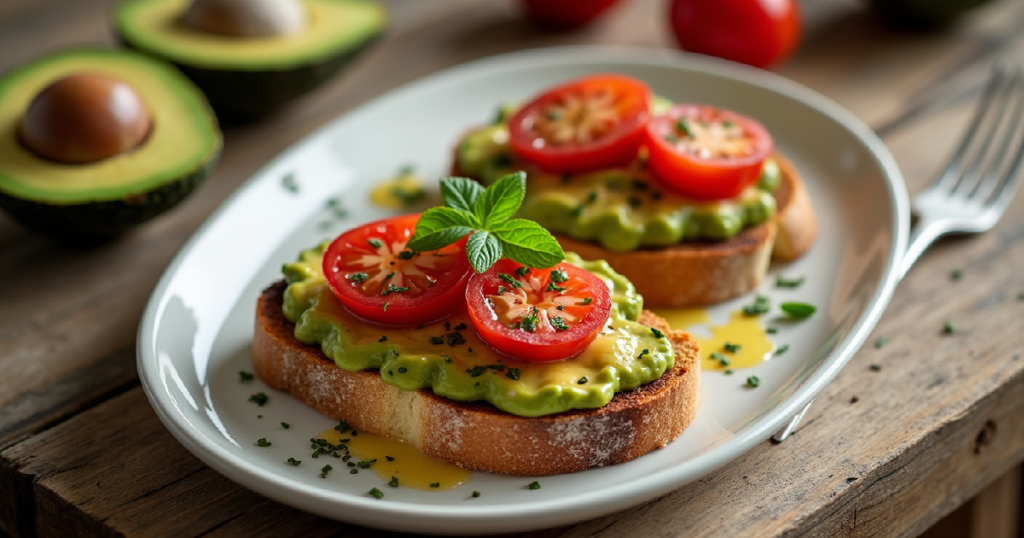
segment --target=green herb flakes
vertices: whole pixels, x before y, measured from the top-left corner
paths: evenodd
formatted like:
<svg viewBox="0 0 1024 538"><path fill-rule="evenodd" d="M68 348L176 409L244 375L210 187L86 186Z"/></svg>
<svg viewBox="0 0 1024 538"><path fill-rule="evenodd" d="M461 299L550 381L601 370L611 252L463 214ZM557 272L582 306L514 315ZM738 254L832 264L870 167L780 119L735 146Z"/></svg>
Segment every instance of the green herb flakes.
<svg viewBox="0 0 1024 538"><path fill-rule="evenodd" d="M392 487L396 488L400 485L399 484L397 477L391 475L391 479L388 483L389 486Z"/></svg>
<svg viewBox="0 0 1024 538"><path fill-rule="evenodd" d="M385 459L390 462L393 461L394 461L395 458L391 456L387 455L385 455Z"/></svg>
<svg viewBox="0 0 1024 538"><path fill-rule="evenodd" d="M394 293L403 293L410 290L410 287L406 286L402 287L399 287L392 283L382 292L382 295L388 295Z"/></svg>
<svg viewBox="0 0 1024 538"><path fill-rule="evenodd" d="M333 470L332 466L328 464L323 467L319 476L322 478L326 478L328 474L331 470Z"/></svg>
<svg viewBox="0 0 1024 538"><path fill-rule="evenodd" d="M565 270L560 269L556 269L551 271L550 276L550 281L558 283L563 283L568 280L568 276Z"/></svg>
<svg viewBox="0 0 1024 538"><path fill-rule="evenodd" d="M760 386L761 382L760 378L756 375L752 375L747 377L747 386L752 388L756 388Z"/></svg>
<svg viewBox="0 0 1024 538"><path fill-rule="evenodd" d="M884 336L880 336L875 341L873 346L877 349L883 348L882 347L889 343L889 338Z"/></svg>
<svg viewBox="0 0 1024 538"><path fill-rule="evenodd" d="M522 284L516 279L512 276L506 273L499 273L498 276L501 280L510 285L513 289L518 289L522 287Z"/></svg>
<svg viewBox="0 0 1024 538"><path fill-rule="evenodd" d="M753 304L744 306L743 311L744 315L750 316L754 316L767 313L770 309L770 300L768 297L761 295L757 295Z"/></svg>
<svg viewBox="0 0 1024 538"><path fill-rule="evenodd" d="M873 371L877 372L882 370L882 366L878 364L872 364L868 366L870 370Z"/></svg>
<svg viewBox="0 0 1024 538"><path fill-rule="evenodd" d="M429 484L429 487L434 488L438 488L440 487L440 483L438 482L434 482Z"/></svg>
<svg viewBox="0 0 1024 538"><path fill-rule="evenodd" d="M415 257L416 253L415 251L407 250L402 250L397 256L398 259L406 261L410 260Z"/></svg>
<svg viewBox="0 0 1024 538"><path fill-rule="evenodd" d="M478 491L474 490L471 495L473 498L477 498L480 497L481 493Z"/></svg>
<svg viewBox="0 0 1024 538"><path fill-rule="evenodd" d="M810 304L798 302L787 302L780 305L781 310L790 317L796 319L804 319L810 316L816 312L817 308Z"/></svg>
<svg viewBox="0 0 1024 538"><path fill-rule="evenodd" d="M725 343L724 344L724 349L728 352L735 353L739 351L741 347L741 345L728 342L727 342Z"/></svg>
<svg viewBox="0 0 1024 538"><path fill-rule="evenodd" d="M550 318L550 324L558 331L565 331L569 329L565 322L563 318L559 316L554 316Z"/></svg>
<svg viewBox="0 0 1024 538"><path fill-rule="evenodd" d="M580 302L576 304L579 306L584 306L592 304L593 298L589 297L586 298L585 298Z"/></svg>
<svg viewBox="0 0 1024 538"><path fill-rule="evenodd" d="M780 355L784 353L789 350L789 346L788 344L784 344L780 346L775 350L774 355L776 356Z"/></svg>
<svg viewBox="0 0 1024 538"><path fill-rule="evenodd" d="M353 281L351 282L360 283L366 281L369 277L368 273L362 272L355 272L357 273L352 273L346 276L347 279Z"/></svg>
<svg viewBox="0 0 1024 538"><path fill-rule="evenodd" d="M241 371L237 372L239 373L240 382L245 382L250 381L254 379L254 374L249 372Z"/></svg>
<svg viewBox="0 0 1024 538"><path fill-rule="evenodd" d="M559 286L553 281L549 281L544 291L552 291L560 293L565 292L567 288Z"/></svg>
<svg viewBox="0 0 1024 538"><path fill-rule="evenodd" d="M290 428L290 424L285 422L280 422L280 424L284 429L288 429Z"/></svg>
<svg viewBox="0 0 1024 538"><path fill-rule="evenodd" d="M637 358L638 360L649 354L650 354L650 350L646 348L644 348L641 352Z"/></svg>
<svg viewBox="0 0 1024 538"><path fill-rule="evenodd" d="M652 327L651 326L651 331L653 335L657 338L664 338L665 336L663 332L656 328Z"/></svg>
<svg viewBox="0 0 1024 538"><path fill-rule="evenodd" d="M953 269L955 270L951 271L950 276L951 280L956 281L960 281L963 276L963 271L960 269Z"/></svg>
<svg viewBox="0 0 1024 538"><path fill-rule="evenodd" d="M291 457L285 462L292 465L293 466L299 466L301 463L301 461Z"/></svg>
<svg viewBox="0 0 1024 538"><path fill-rule="evenodd" d="M539 320L536 309L533 309L530 314L522 316L520 319L519 326L524 330L532 333L536 331Z"/></svg>
<svg viewBox="0 0 1024 538"><path fill-rule="evenodd" d="M268 439L265 438L261 438L257 440L256 445L260 447L267 447L271 446L272 443L266 440Z"/></svg>
<svg viewBox="0 0 1024 538"><path fill-rule="evenodd" d="M541 489L541 485L536 481L529 483L528 488L531 490L536 490Z"/></svg>
<svg viewBox="0 0 1024 538"><path fill-rule="evenodd" d="M450 364L452 363L452 359L449 355L445 354L443 355L446 363Z"/></svg>
<svg viewBox="0 0 1024 538"><path fill-rule="evenodd" d="M525 266L522 266L518 268L513 272L519 277L525 277L529 272L529 268Z"/></svg>
<svg viewBox="0 0 1024 538"><path fill-rule="evenodd" d="M379 239L373 238L369 239L368 240L368 244L374 248L377 249L377 248L381 248L383 246L383 242Z"/></svg>
<svg viewBox="0 0 1024 538"><path fill-rule="evenodd" d="M776 278L775 286L781 288L795 288L800 286L804 283L805 279L803 276L795 278L787 278L781 275Z"/></svg>
<svg viewBox="0 0 1024 538"><path fill-rule="evenodd" d="M948 320L944 322L943 333L946 334L953 334L958 330L952 322Z"/></svg>
<svg viewBox="0 0 1024 538"><path fill-rule="evenodd" d="M382 343L387 341L387 337L386 335L382 335L378 340L378 343Z"/></svg>
<svg viewBox="0 0 1024 538"><path fill-rule="evenodd" d="M400 366L398 369L398 373L403 374L408 372L408 368L404 366Z"/></svg>
<svg viewBox="0 0 1024 538"><path fill-rule="evenodd" d="M577 382L577 384L585 384L589 381L587 377L588 376L582 376Z"/></svg>
<svg viewBox="0 0 1024 538"><path fill-rule="evenodd" d="M259 392L251 395L248 401L256 403L262 407L267 403L269 399L267 395L263 392Z"/></svg>
<svg viewBox="0 0 1024 538"><path fill-rule="evenodd" d="M520 380L521 370L518 368L509 367L506 373L506 377L514 380Z"/></svg>
<svg viewBox="0 0 1024 538"><path fill-rule="evenodd" d="M379 488L374 487L367 493L371 496L377 499L382 499L384 496L383 492L378 489Z"/></svg>
<svg viewBox="0 0 1024 538"><path fill-rule="evenodd" d="M766 329L766 333L769 334L777 334L778 330L776 327L769 327Z"/></svg>

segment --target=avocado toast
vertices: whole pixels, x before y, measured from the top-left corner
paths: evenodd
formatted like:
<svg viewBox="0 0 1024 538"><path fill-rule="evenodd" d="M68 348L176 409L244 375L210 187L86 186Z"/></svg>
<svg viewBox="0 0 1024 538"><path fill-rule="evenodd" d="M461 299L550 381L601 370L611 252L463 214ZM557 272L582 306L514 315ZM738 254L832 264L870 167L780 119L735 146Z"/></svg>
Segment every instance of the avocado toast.
<svg viewBox="0 0 1024 538"><path fill-rule="evenodd" d="M565 249L580 253L585 259L605 259L634 282L652 306L690 306L720 302L751 290L763 280L770 260L791 261L803 255L815 241L817 226L810 200L797 169L780 153L773 150L768 131L752 120L732 112L701 105L677 105L661 98L639 99L644 106L634 106L633 118L607 120L609 114L623 114L619 101L612 108L601 92L614 94L621 79L649 93L640 81L602 74L554 88L521 108L502 108L493 124L471 130L458 141L451 173L487 183L512 169L528 171L527 195L519 215L534 220L553 232ZM556 137L596 128L597 133L583 142L570 139L557 144ZM642 135L623 134L625 123ZM665 141L670 149L650 150ZM588 109L577 102L598 101ZM605 146L586 153L591 145ZM601 142L601 135L615 144ZM735 152L757 153L749 157ZM664 131L651 134L660 125Z"/></svg>

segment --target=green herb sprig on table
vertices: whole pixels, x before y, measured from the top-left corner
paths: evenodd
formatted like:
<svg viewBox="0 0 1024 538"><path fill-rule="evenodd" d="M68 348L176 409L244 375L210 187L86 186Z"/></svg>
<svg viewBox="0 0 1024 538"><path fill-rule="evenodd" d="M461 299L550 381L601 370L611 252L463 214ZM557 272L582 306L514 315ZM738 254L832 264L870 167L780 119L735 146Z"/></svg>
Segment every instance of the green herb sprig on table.
<svg viewBox="0 0 1024 538"><path fill-rule="evenodd" d="M476 273L484 272L500 259L504 257L529 267L541 269L552 267L564 259L564 252L551 234L537 223L529 220L512 218L522 204L525 194L526 174L521 171L506 175L486 189L475 181L465 178L445 178L440 181L441 196L446 206L432 208L424 212L417 224L415 233L407 247L419 251L433 251L454 243L470 234L466 247L467 257Z"/></svg>

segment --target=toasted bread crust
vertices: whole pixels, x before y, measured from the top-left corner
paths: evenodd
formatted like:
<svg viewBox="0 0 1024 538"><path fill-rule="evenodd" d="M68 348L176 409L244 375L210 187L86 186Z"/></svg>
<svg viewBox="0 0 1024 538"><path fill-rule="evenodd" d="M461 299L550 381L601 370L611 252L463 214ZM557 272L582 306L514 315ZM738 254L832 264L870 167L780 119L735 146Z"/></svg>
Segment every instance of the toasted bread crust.
<svg viewBox="0 0 1024 538"><path fill-rule="evenodd" d="M408 442L428 455L473 470L525 476L558 474L625 462L668 444L692 422L697 410L699 394L699 346L684 332L671 330L664 320L645 310L639 321L663 331L671 338L676 354L674 367L651 384L617 394L609 404L599 409L577 410L536 418L519 417L499 410L486 402L457 402L433 394L430 390L404 391L383 382L378 371L349 372L338 367L315 346L302 344L293 337L294 326L280 313L284 283L279 282L266 289L258 301L252 360L256 374L272 388L290 393L320 413L348 423L357 430Z"/></svg>
<svg viewBox="0 0 1024 538"><path fill-rule="evenodd" d="M774 194L777 204L777 212L774 220L778 228L778 232L772 253L772 259L784 262L792 261L800 257L808 251L816 239L818 231L817 221L809 196L797 170L785 156L777 152L773 156L781 170L783 180Z"/></svg>

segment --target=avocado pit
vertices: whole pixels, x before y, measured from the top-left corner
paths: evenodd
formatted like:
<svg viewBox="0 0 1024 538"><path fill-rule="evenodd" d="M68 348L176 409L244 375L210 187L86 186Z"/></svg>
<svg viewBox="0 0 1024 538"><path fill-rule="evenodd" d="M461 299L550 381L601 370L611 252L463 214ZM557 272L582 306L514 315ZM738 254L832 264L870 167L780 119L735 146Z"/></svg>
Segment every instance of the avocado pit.
<svg viewBox="0 0 1024 538"><path fill-rule="evenodd" d="M298 33L307 26L307 11L301 0L194 0L184 15L184 23L193 28L207 32L233 37L256 38L276 37Z"/></svg>
<svg viewBox="0 0 1024 538"><path fill-rule="evenodd" d="M33 99L19 125L19 134L22 144L37 155L51 161L70 164L79 164L100 161L136 147L148 136L152 123L152 115L136 90L126 82L109 74L94 72L83 72L64 77L46 87Z"/></svg>

